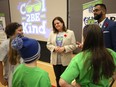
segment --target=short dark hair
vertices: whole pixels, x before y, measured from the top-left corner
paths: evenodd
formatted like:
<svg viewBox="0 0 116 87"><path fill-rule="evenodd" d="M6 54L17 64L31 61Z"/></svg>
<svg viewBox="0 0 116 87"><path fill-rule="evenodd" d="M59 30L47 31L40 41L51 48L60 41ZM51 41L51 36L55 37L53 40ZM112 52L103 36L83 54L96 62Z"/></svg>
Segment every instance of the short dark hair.
<svg viewBox="0 0 116 87"><path fill-rule="evenodd" d="M107 11L107 9L105 4L95 4L95 6L93 7L100 6L106 13Z"/></svg>
<svg viewBox="0 0 116 87"><path fill-rule="evenodd" d="M55 20L59 20L62 24L63 22L63 31L65 31L66 33L67 29L63 20L61 17L55 17L52 22L52 25L54 33L58 33L58 31L55 27L54 22Z"/></svg>
<svg viewBox="0 0 116 87"><path fill-rule="evenodd" d="M8 37L12 36L15 32L18 27L22 26L22 25L16 22L15 22L8 24L5 29L5 32L7 36Z"/></svg>

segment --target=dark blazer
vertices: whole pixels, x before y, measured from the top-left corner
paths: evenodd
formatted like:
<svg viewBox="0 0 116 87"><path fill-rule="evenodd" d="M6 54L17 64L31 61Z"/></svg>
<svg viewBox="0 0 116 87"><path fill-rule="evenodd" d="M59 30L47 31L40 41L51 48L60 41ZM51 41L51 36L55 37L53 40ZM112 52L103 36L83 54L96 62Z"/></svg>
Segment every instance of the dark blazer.
<svg viewBox="0 0 116 87"><path fill-rule="evenodd" d="M105 46L108 48L110 48L116 52L116 22L113 21L108 19L107 17L103 24L102 28L104 37Z"/></svg>

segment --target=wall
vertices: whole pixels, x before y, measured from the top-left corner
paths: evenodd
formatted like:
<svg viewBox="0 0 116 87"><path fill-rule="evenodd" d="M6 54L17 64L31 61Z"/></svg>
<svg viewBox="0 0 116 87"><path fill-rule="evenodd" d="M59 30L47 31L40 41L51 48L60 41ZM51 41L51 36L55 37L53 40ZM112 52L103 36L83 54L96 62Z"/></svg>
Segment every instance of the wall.
<svg viewBox="0 0 116 87"><path fill-rule="evenodd" d="M74 31L76 38L77 41L81 41L82 33L82 12L83 8L82 4L92 1L94 0L69 0L69 9L68 14L69 12L68 16L69 14L68 18L69 20L68 25L69 29L72 29ZM107 13L116 13L116 3L115 5L116 1L116 0L103 0L103 3L106 4L107 9ZM78 49L74 52L77 53L78 53L79 49Z"/></svg>
<svg viewBox="0 0 116 87"><path fill-rule="evenodd" d="M50 52L47 48L46 46L47 42L41 41L39 41L41 48L41 55L39 60L47 62L50 62Z"/></svg>
<svg viewBox="0 0 116 87"><path fill-rule="evenodd" d="M11 19L10 16L9 1L7 0L0 0L0 13L4 13L5 15L6 24L9 24Z"/></svg>

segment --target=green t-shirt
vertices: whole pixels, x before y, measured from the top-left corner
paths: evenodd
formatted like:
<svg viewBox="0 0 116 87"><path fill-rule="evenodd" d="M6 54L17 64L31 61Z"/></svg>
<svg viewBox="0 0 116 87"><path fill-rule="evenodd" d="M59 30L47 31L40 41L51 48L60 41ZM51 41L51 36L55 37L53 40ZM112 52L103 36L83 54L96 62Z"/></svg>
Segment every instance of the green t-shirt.
<svg viewBox="0 0 116 87"><path fill-rule="evenodd" d="M97 85L95 85L92 81L92 77L93 69L90 64L90 60L89 58L87 62L87 58L91 55L91 53L87 51L85 52L81 52L78 54L73 58L68 66L64 72L61 76L62 80L63 79L70 84L71 84L71 82L75 79L77 83L78 83L82 86L80 87L108 87L109 83L111 79L112 78L106 79L106 78L102 76L102 77ZM116 52L112 51L113 50L108 49L113 57L113 59L116 66Z"/></svg>
<svg viewBox="0 0 116 87"><path fill-rule="evenodd" d="M51 85L49 77L47 72L43 70L38 67L35 67L31 68L33 67L28 67L23 64L20 64L16 69L14 72L13 77L12 83L12 87L51 87Z"/></svg>

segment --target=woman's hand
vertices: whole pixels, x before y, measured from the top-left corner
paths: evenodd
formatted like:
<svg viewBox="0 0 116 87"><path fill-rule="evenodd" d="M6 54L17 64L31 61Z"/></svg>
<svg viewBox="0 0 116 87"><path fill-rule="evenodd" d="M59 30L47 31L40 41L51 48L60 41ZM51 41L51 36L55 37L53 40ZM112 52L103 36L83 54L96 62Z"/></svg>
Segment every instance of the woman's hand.
<svg viewBox="0 0 116 87"><path fill-rule="evenodd" d="M65 49L64 47L59 47L59 48L58 52L61 53L62 53L66 50Z"/></svg>
<svg viewBox="0 0 116 87"><path fill-rule="evenodd" d="M55 49L55 52L61 53L65 51L65 49L66 48L57 46Z"/></svg>

